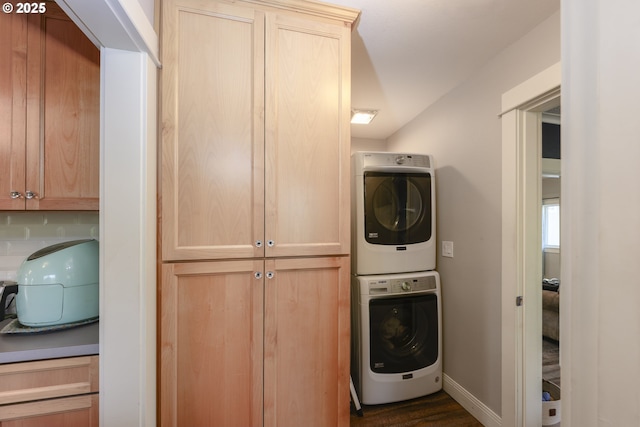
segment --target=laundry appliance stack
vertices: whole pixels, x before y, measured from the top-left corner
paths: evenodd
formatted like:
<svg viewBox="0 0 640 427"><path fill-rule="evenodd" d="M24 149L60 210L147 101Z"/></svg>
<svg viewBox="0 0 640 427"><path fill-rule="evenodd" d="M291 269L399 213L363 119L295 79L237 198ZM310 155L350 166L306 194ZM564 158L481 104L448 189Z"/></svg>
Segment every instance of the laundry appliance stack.
<svg viewBox="0 0 640 427"><path fill-rule="evenodd" d="M442 388L442 350L440 277L436 270L436 208L434 164L432 155L382 152L357 152L352 155L352 303L352 376L360 401L368 405L388 403L410 399L433 393Z"/></svg>

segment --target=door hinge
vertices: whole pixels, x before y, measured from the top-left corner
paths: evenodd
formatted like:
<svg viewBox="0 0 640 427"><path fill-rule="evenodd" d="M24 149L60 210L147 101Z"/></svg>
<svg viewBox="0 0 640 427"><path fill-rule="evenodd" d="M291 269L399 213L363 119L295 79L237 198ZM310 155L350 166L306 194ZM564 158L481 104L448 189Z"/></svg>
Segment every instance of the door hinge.
<svg viewBox="0 0 640 427"><path fill-rule="evenodd" d="M517 296L516 299L516 306L518 306L518 307L523 305L523 297L521 296Z"/></svg>

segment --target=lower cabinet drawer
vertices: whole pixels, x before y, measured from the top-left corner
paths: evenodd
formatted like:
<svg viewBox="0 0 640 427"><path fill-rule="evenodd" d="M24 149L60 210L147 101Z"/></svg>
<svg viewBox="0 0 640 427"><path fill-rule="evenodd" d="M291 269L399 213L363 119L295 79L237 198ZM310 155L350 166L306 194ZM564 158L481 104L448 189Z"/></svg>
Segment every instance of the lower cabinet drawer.
<svg viewBox="0 0 640 427"><path fill-rule="evenodd" d="M52 427L56 426L65 427L99 427L99 399L98 394L76 396L0 406L0 427L38 427L47 426Z"/></svg>
<svg viewBox="0 0 640 427"><path fill-rule="evenodd" d="M98 392L99 386L98 374L99 370L98 356L85 356L79 357L56 359L0 365L0 405L71 396Z"/></svg>
<svg viewBox="0 0 640 427"><path fill-rule="evenodd" d="M99 356L77 357L0 365L0 427L58 426L75 427L98 426Z"/></svg>

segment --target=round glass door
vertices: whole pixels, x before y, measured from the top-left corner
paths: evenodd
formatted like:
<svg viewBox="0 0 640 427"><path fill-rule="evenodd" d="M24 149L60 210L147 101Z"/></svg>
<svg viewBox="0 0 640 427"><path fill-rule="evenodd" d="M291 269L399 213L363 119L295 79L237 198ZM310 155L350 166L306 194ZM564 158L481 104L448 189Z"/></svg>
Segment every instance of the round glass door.
<svg viewBox="0 0 640 427"><path fill-rule="evenodd" d="M365 238L368 243L386 245L404 245L429 241L432 234L433 202L432 198L431 177L429 173L408 173L364 172L364 200Z"/></svg>
<svg viewBox="0 0 640 427"><path fill-rule="evenodd" d="M387 178L376 190L373 196L373 213L379 223L387 229L394 232L407 230L417 224L421 217L423 210L423 204L422 197L418 188L412 181L400 178Z"/></svg>
<svg viewBox="0 0 640 427"><path fill-rule="evenodd" d="M439 344L437 296L434 294L418 295L411 294L405 297L372 299L369 304L370 316L370 369L376 373L398 373L414 371L431 365L437 361Z"/></svg>

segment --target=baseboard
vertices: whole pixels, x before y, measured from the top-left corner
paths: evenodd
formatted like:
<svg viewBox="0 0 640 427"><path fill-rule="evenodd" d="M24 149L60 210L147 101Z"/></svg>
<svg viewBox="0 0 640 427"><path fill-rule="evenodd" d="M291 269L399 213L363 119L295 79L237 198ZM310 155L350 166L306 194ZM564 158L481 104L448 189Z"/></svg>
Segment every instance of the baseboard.
<svg viewBox="0 0 640 427"><path fill-rule="evenodd" d="M443 390L447 393L481 423L486 427L502 427L502 422L501 417L499 416L483 403L459 384L445 374L443 374Z"/></svg>

